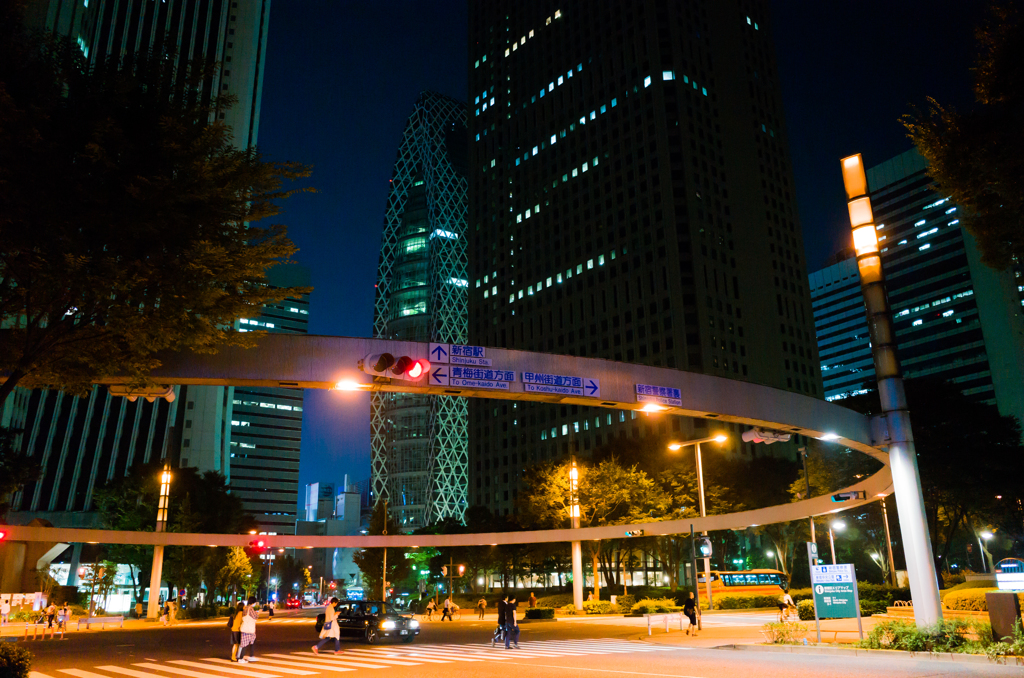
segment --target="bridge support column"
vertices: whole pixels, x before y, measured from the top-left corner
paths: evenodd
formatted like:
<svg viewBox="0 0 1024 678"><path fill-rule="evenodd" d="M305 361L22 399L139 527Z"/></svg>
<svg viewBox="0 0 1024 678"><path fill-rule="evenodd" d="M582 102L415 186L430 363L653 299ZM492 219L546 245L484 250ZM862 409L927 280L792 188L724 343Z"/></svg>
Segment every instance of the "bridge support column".
<svg viewBox="0 0 1024 678"><path fill-rule="evenodd" d="M162 576L162 571L164 550L164 546L157 544L154 548L154 553L149 591L149 598L147 608L147 618L152 619L158 619L160 606L159 601Z"/></svg>
<svg viewBox="0 0 1024 678"><path fill-rule="evenodd" d="M583 610L583 592L585 580L585 576L583 571L581 541L572 541L571 546L572 569L573 579L573 599L574 605L577 610Z"/></svg>

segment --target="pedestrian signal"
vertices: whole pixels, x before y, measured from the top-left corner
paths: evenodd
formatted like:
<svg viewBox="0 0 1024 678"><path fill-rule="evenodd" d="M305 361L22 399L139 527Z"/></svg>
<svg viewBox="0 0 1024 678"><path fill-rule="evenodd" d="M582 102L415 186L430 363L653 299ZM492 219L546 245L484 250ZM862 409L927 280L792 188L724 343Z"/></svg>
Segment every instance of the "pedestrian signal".
<svg viewBox="0 0 1024 678"><path fill-rule="evenodd" d="M712 555L712 545L710 539L706 537L696 538L696 549L700 557L705 558L710 558Z"/></svg>
<svg viewBox="0 0 1024 678"><path fill-rule="evenodd" d="M266 544L264 540L255 540L249 542L249 548L256 550L261 550L265 548Z"/></svg>
<svg viewBox="0 0 1024 678"><path fill-rule="evenodd" d="M441 570L442 572L442 576L447 576L447 566L442 566Z"/></svg>
<svg viewBox="0 0 1024 678"><path fill-rule="evenodd" d="M644 530L640 529L637 530L625 531L625 536L630 537L636 537L644 535Z"/></svg>
<svg viewBox="0 0 1024 678"><path fill-rule="evenodd" d="M862 500L866 499L866 491L851 491L849 492L843 492L832 495L831 500L833 502L843 502L853 500Z"/></svg>
<svg viewBox="0 0 1024 678"><path fill-rule="evenodd" d="M426 359L419 359L406 356L396 357L388 352L380 354L373 354L366 357L358 364L359 369L374 376L411 381L418 381L424 378L430 370L430 362Z"/></svg>

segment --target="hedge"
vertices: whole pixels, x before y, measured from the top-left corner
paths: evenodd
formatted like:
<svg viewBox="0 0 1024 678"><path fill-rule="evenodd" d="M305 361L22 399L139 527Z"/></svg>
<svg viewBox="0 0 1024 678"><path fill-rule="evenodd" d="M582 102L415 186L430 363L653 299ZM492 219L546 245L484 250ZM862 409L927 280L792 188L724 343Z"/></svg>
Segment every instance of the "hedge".
<svg viewBox="0 0 1024 678"><path fill-rule="evenodd" d="M801 621L814 620L814 605L813 600L801 600L797 605L798 616Z"/></svg>
<svg viewBox="0 0 1024 678"><path fill-rule="evenodd" d="M615 614L619 612L618 605L614 605L609 601L604 601L598 600L596 601L587 601L583 603L584 610L586 614Z"/></svg>
<svg viewBox="0 0 1024 678"><path fill-rule="evenodd" d="M525 619L554 619L554 608L542 607L537 607L535 608L527 608L525 615Z"/></svg>
<svg viewBox="0 0 1024 678"><path fill-rule="evenodd" d="M570 593L566 594L556 594L538 597L537 604L538 607L544 607L559 608L569 604L573 604L573 594Z"/></svg>
<svg viewBox="0 0 1024 678"><path fill-rule="evenodd" d="M942 598L943 607L953 610L976 611L987 611L987 601L985 595L988 592L999 591L995 587L984 588L962 589L946 593ZM1018 597L1024 606L1024 593L1017 593Z"/></svg>
<svg viewBox="0 0 1024 678"><path fill-rule="evenodd" d="M885 614L887 605L885 601L875 600L860 600L861 616L870 616L874 614ZM801 621L814 620L814 607L813 600L801 600L797 605L798 616Z"/></svg>
<svg viewBox="0 0 1024 678"><path fill-rule="evenodd" d="M943 595L950 592L964 590L984 588L987 589L993 589L994 580L976 580L974 581L966 581L951 587L943 590Z"/></svg>
<svg viewBox="0 0 1024 678"><path fill-rule="evenodd" d="M712 600L714 609L739 609L762 608L775 608L781 596L781 593L777 595L749 594L723 595L713 596Z"/></svg>
<svg viewBox="0 0 1024 678"><path fill-rule="evenodd" d="M27 678L30 672L32 656L28 651L12 643L4 642L0 642L0 677L5 678Z"/></svg>
<svg viewBox="0 0 1024 678"><path fill-rule="evenodd" d="M655 599L646 598L639 601L631 607L631 613L648 614L663 613L677 611L681 608L677 606L674 599L667 598Z"/></svg>

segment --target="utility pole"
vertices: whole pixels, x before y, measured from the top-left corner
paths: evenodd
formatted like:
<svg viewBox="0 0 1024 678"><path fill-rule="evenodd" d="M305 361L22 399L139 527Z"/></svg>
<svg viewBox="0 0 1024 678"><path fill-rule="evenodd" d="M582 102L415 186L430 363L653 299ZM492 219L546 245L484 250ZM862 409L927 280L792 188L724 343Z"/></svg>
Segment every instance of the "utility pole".
<svg viewBox="0 0 1024 678"><path fill-rule="evenodd" d="M163 545L155 545L154 549L152 569L147 610L147 618L156 619L159 615L159 600L164 550ZM165 461L160 478L160 492L158 502L158 508L155 532L162 534L166 529L169 499L169 485L171 476L169 463Z"/></svg>
<svg viewBox="0 0 1024 678"><path fill-rule="evenodd" d="M888 555L888 559L890 570L890 582L893 587L897 587L897 581L893 555L892 542L887 514L886 497L881 497L881 503Z"/></svg>
<svg viewBox="0 0 1024 678"><path fill-rule="evenodd" d="M806 499L811 499L811 493L807 468L807 455L808 453L806 447L801 447L797 449L800 452L803 466L806 488ZM814 516L809 516L810 526L810 540L816 543L815 529Z"/></svg>
<svg viewBox="0 0 1024 678"><path fill-rule="evenodd" d="M385 545L383 555L383 565L382 588L382 601L386 602L387 598L386 594L387 582L387 548ZM387 536L387 522L388 516L387 501L385 498L384 502L383 525L383 535Z"/></svg>

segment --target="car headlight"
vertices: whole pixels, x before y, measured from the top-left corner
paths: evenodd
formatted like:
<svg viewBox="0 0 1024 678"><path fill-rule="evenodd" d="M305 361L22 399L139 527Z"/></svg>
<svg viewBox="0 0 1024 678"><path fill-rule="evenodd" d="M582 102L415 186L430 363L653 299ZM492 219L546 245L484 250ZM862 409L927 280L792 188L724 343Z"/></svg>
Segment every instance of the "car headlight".
<svg viewBox="0 0 1024 678"><path fill-rule="evenodd" d="M385 621L381 623L381 628L387 630L396 629L396 622L388 620L390 621Z"/></svg>
<svg viewBox="0 0 1024 678"><path fill-rule="evenodd" d="M407 625L410 628L419 628L420 624L421 623L417 620L410 620Z"/></svg>

